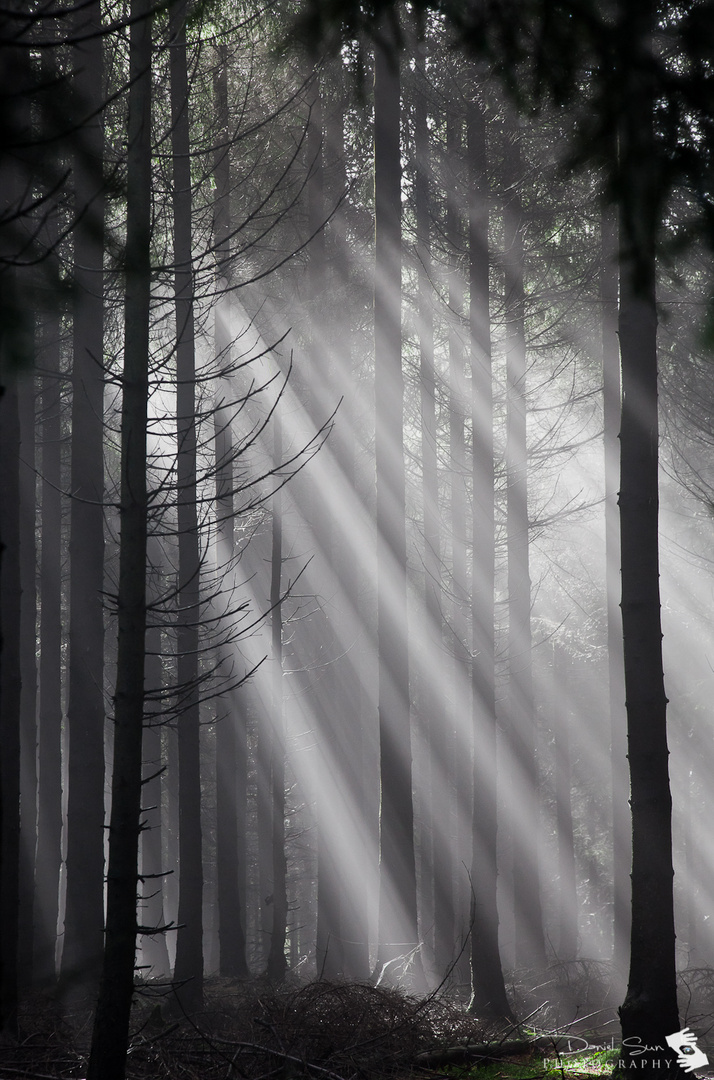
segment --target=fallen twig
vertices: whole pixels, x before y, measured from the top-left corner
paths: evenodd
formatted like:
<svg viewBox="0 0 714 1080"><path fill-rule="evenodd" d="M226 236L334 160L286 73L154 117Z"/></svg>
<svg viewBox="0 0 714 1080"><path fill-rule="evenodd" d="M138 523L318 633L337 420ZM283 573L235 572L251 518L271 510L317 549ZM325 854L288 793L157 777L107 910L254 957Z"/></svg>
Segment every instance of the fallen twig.
<svg viewBox="0 0 714 1080"><path fill-rule="evenodd" d="M417 1053L416 1060L418 1064L429 1067L437 1067L450 1064L488 1062L512 1055L526 1054L534 1050L548 1051L558 1053L559 1044L566 1044L568 1039L549 1036L543 1036L528 1040L513 1040L475 1044L464 1044Z"/></svg>

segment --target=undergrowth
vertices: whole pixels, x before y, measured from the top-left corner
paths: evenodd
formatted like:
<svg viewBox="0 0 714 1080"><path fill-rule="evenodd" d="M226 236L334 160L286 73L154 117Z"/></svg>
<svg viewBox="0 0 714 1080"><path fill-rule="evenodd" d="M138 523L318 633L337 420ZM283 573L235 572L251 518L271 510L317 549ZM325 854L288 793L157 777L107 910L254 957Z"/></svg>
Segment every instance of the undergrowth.
<svg viewBox="0 0 714 1080"><path fill-rule="evenodd" d="M309 1077L313 1080L468 1080L592 1080L610 1075L619 1055L611 1046L619 1031L605 979L593 980L593 971L582 966L565 971L561 966L532 983L524 976L508 985L520 1023L486 1024L469 1012L459 988L447 987L423 999L384 985L319 981L302 984L288 981L280 988L258 978L245 982L215 978L206 981L204 1008L193 1016L178 1014L169 985L138 980L127 1066L127 1080L255 1080ZM0 1077L78 1080L85 1075L91 1032L92 1006L66 1011L52 995L36 993L24 999L17 1036L0 1038ZM688 973L681 1013L705 1043L709 1030L714 975L706 970Z"/></svg>
<svg viewBox="0 0 714 1080"><path fill-rule="evenodd" d="M564 1055L560 1057L543 1057L539 1055L530 1056L527 1061L501 1061L483 1065L467 1067L449 1066L441 1070L443 1075L459 1080L470 1078L477 1080L583 1080L587 1078L610 1076L620 1053L618 1049L577 1055Z"/></svg>

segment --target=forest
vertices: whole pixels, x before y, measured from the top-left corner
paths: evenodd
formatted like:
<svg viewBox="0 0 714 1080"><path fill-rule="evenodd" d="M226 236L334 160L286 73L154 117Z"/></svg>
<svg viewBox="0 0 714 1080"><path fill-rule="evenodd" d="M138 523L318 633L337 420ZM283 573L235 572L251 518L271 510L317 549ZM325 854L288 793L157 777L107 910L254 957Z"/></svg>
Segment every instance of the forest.
<svg viewBox="0 0 714 1080"><path fill-rule="evenodd" d="M714 750L712 745L714 441L714 4L709 0L343 0L5 0L0 22L0 1077L81 1079L268 1078L559 1077L577 1052L612 1052L572 1075L675 1076L714 1065Z"/></svg>

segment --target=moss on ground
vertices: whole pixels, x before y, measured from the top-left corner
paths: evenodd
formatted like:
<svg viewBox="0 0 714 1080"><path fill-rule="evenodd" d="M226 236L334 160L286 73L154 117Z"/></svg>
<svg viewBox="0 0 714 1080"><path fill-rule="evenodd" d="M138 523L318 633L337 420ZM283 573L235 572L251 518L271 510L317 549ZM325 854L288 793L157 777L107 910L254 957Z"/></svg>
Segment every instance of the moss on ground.
<svg viewBox="0 0 714 1080"><path fill-rule="evenodd" d="M619 1056L619 1049L596 1052L546 1057L539 1055L532 1055L526 1060L503 1060L484 1065L464 1067L450 1066L440 1070L442 1074L460 1080L465 1080L472 1077L476 1080L586 1080L590 1078L610 1076Z"/></svg>

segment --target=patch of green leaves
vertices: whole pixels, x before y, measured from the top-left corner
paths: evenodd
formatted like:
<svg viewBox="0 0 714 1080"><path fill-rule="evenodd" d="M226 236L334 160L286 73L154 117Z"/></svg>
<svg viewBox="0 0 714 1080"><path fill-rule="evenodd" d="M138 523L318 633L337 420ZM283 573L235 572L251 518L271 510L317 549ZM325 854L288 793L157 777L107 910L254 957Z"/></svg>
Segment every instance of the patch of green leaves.
<svg viewBox="0 0 714 1080"><path fill-rule="evenodd" d="M483 1065L464 1067L450 1066L442 1070L443 1074L461 1080L468 1078L475 1080L584 1080L588 1077L600 1077L609 1076L620 1055L620 1051L615 1049L604 1051L563 1056L559 1058L555 1054L551 1057L535 1056L529 1060L520 1062L496 1061Z"/></svg>

